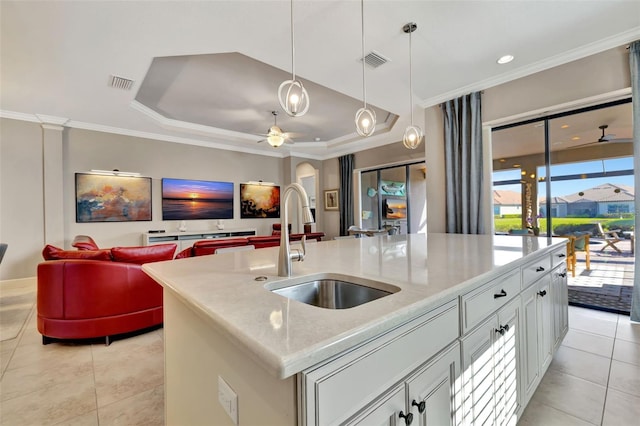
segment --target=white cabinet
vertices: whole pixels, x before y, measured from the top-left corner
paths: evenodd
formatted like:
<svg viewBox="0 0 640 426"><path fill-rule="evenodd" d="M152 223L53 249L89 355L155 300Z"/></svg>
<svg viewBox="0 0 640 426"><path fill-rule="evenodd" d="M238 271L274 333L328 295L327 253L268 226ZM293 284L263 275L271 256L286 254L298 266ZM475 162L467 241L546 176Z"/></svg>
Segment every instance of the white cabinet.
<svg viewBox="0 0 640 426"><path fill-rule="evenodd" d="M519 374L520 362L519 350L520 346L520 315L521 307L520 298L516 297L499 311L491 316L473 331L462 338L462 394L464 399L462 416L464 424L511 424L515 423L520 406Z"/></svg>
<svg viewBox="0 0 640 426"><path fill-rule="evenodd" d="M462 405L460 375L460 345L456 343L422 368L411 378L406 382L409 407L406 408L413 416L414 422L417 416L419 425L456 425L461 424L461 417L459 410Z"/></svg>
<svg viewBox="0 0 640 426"><path fill-rule="evenodd" d="M553 270L551 274L552 307L553 313L553 334L554 350L557 350L568 330L568 299L567 276L567 270L566 265L561 264Z"/></svg>
<svg viewBox="0 0 640 426"><path fill-rule="evenodd" d="M247 236L256 236L256 229L246 228L248 229L233 229L213 231L214 230L206 231L172 232L166 232L146 233L142 234L142 245L147 246L152 245L172 243L176 243L178 246L177 250L180 251L192 246L194 242L201 240L223 238L229 238Z"/></svg>
<svg viewBox="0 0 640 426"><path fill-rule="evenodd" d="M426 402L434 416L442 417L435 408L445 392L449 392L449 398L453 399L456 393L454 387L442 383L455 383L460 354L456 340L459 334L459 313L457 300L448 303L377 338L343 355L302 373L299 378L301 393L300 410L305 425L359 424L376 424L379 420L384 422L388 413L395 414L396 424L403 424L403 420L418 414L417 407L411 407L411 401L405 400L401 407L397 407L394 388L397 384L411 381L409 388L416 390L416 395L404 397ZM434 383L428 382L432 378L442 378L435 388ZM442 408L451 415L450 404ZM446 355L447 360L439 362Z"/></svg>
<svg viewBox="0 0 640 426"><path fill-rule="evenodd" d="M457 408L461 406L458 378L460 374L460 353L459 344L455 343L421 367L404 381L392 388L344 424L349 425L425 425L460 425Z"/></svg>
<svg viewBox="0 0 640 426"><path fill-rule="evenodd" d="M550 289L551 277L547 274L536 282L528 287L522 294L523 326L523 390L526 404L534 392L549 364L554 350L552 332L552 295Z"/></svg>

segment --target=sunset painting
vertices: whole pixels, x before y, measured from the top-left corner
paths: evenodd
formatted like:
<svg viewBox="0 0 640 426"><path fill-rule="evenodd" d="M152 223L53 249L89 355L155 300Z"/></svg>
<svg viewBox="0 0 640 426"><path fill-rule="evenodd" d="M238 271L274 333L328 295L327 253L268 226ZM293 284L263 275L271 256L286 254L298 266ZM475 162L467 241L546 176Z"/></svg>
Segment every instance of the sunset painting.
<svg viewBox="0 0 640 426"><path fill-rule="evenodd" d="M280 218L280 186L245 184L240 184L241 214L241 218Z"/></svg>
<svg viewBox="0 0 640 426"><path fill-rule="evenodd" d="M162 206L163 220L184 220L207 219L233 219L234 186L232 182L224 182L178 179L162 178Z"/></svg>
<svg viewBox="0 0 640 426"><path fill-rule="evenodd" d="M76 173L76 223L91 222L152 221L151 191L151 178L114 176Z"/></svg>

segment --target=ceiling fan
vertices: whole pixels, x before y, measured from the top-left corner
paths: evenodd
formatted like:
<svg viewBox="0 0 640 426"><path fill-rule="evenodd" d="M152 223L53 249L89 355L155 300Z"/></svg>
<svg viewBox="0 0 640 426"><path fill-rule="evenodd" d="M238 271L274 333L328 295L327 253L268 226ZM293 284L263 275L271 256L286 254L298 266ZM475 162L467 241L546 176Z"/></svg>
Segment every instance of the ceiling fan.
<svg viewBox="0 0 640 426"><path fill-rule="evenodd" d="M604 124L599 126L599 130L601 128L602 134L597 141L587 143L574 146L570 148L581 148L587 146L596 144L609 143L626 143L633 142L633 138L615 138L616 134L604 134L609 125Z"/></svg>
<svg viewBox="0 0 640 426"><path fill-rule="evenodd" d="M286 132L283 132L281 128L277 124L277 119L278 111L270 111L274 118L274 125L269 128L268 133L260 135L266 136L266 139L259 140L258 143L266 141L273 147L280 147L283 143L292 144L295 142L290 138L294 136L294 134Z"/></svg>

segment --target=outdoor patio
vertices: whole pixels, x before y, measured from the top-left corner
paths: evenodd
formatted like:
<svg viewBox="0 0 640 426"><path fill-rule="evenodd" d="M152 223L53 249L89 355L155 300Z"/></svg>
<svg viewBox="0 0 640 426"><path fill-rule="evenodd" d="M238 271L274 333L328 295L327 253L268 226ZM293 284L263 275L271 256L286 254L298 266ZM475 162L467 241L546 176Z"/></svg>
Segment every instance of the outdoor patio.
<svg viewBox="0 0 640 426"><path fill-rule="evenodd" d="M630 311L634 272L634 258L631 240L626 239L615 243L622 253L619 253L610 247L600 251L605 245L602 239L592 238L590 242L590 254L591 266L590 270L586 270L586 252L581 251L576 252L577 261L575 278L569 274L569 303L576 305L618 313L629 314Z"/></svg>

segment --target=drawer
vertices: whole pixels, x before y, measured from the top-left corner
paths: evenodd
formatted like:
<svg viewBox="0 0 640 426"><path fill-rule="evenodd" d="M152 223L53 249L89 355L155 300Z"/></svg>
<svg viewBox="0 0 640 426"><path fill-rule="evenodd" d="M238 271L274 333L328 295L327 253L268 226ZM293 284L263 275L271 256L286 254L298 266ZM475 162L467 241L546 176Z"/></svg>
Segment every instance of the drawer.
<svg viewBox="0 0 640 426"><path fill-rule="evenodd" d="M473 328L484 319L496 311L508 302L514 297L519 294L521 288L520 279L520 270L515 270L492 281L473 291L462 296L461 306L462 310L462 335Z"/></svg>
<svg viewBox="0 0 640 426"><path fill-rule="evenodd" d="M551 270L551 257L548 255L542 256L526 264L522 268L522 289L526 288L542 277L546 274Z"/></svg>
<svg viewBox="0 0 640 426"><path fill-rule="evenodd" d="M560 248L555 250L551 253L551 259L552 269L561 264L565 262L567 257L567 250L566 245L564 245Z"/></svg>
<svg viewBox="0 0 640 426"><path fill-rule="evenodd" d="M458 337L459 327L458 303L450 302L380 337L317 368L302 373L304 406L303 410L307 425L324 425L341 423L367 405L413 370L453 342Z"/></svg>

